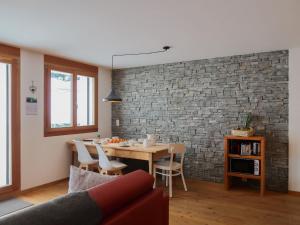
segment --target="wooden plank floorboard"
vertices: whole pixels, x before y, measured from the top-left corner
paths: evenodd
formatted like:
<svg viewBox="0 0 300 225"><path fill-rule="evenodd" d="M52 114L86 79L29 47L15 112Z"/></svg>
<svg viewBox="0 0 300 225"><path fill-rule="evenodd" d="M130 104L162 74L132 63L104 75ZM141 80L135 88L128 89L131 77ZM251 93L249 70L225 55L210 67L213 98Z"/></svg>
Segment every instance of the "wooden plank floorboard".
<svg viewBox="0 0 300 225"><path fill-rule="evenodd" d="M272 192L267 192L264 197L260 197L259 193L255 191L247 189L236 189L229 191L224 190L223 184L218 184L200 181L188 180L188 192L184 192L181 181L177 179L174 183L174 196L170 201L170 225L300 225L300 197L298 196ZM67 191L67 182L65 181L53 185L34 190L34 191L22 194L20 198L35 204L42 203L59 196L64 195Z"/></svg>

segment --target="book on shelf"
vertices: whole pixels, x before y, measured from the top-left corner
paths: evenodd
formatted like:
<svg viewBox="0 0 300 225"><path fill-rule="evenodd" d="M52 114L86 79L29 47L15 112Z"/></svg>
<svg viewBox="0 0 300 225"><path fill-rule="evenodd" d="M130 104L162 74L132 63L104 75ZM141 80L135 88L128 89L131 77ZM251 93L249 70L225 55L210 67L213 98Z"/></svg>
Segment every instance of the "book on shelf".
<svg viewBox="0 0 300 225"><path fill-rule="evenodd" d="M260 143L256 142L254 142L253 145L252 151L253 155L260 155Z"/></svg>
<svg viewBox="0 0 300 225"><path fill-rule="evenodd" d="M238 154L244 156L249 156L253 155L258 156L260 155L260 143L258 142L232 142L231 144L230 153L233 154Z"/></svg>
<svg viewBox="0 0 300 225"><path fill-rule="evenodd" d="M247 156L251 155L252 151L251 148L251 144L246 144L242 143L241 146L241 153L239 154Z"/></svg>
<svg viewBox="0 0 300 225"><path fill-rule="evenodd" d="M254 160L254 175L259 176L260 174L260 161L258 160Z"/></svg>

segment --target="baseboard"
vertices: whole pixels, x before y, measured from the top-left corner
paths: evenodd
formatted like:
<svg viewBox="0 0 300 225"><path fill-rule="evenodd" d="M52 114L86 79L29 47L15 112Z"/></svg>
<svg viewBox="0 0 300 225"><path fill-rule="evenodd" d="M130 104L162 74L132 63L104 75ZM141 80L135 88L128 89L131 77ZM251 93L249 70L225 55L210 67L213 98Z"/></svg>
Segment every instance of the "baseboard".
<svg viewBox="0 0 300 225"><path fill-rule="evenodd" d="M4 200L10 198L17 197L23 194L25 194L33 191L38 190L41 188L45 188L62 182L65 182L70 178L68 177L61 179L51 182L41 185L24 190L20 190L14 191L8 193L2 194L0 196L0 200Z"/></svg>
<svg viewBox="0 0 300 225"><path fill-rule="evenodd" d="M30 188L23 190L19 191L18 195L25 194L29 192L31 192L37 190L41 188L44 188L55 185L56 184L67 181L70 178L68 177L61 179L51 182L41 185Z"/></svg>
<svg viewBox="0 0 300 225"><path fill-rule="evenodd" d="M289 195L298 196L300 197L300 192L296 191L290 191L289 189L288 193Z"/></svg>

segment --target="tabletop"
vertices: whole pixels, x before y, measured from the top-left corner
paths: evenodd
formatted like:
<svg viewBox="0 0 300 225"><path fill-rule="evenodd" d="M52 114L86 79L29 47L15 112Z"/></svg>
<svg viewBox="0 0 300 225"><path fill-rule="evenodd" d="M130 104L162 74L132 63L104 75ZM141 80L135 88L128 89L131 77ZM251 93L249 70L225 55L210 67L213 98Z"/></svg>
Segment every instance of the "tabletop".
<svg viewBox="0 0 300 225"><path fill-rule="evenodd" d="M125 150L135 151L144 152L155 153L160 151L167 150L169 146L168 144L158 143L150 147L144 147L143 144L135 144L134 146L124 147L118 145L118 144L113 143L111 144L106 144L101 146L104 148L112 148L116 149Z"/></svg>
<svg viewBox="0 0 300 225"><path fill-rule="evenodd" d="M169 146L168 144L160 143L158 143L150 147L144 147L143 144L136 144L133 146L123 147L118 145L120 144L117 143L112 143L108 144L102 144L101 146L104 148L110 148L114 149L131 151L142 152L155 153L160 151L167 150ZM90 141L86 141L83 143L87 146L95 146L95 143L94 143ZM69 143L70 144L75 144L71 141L67 143Z"/></svg>

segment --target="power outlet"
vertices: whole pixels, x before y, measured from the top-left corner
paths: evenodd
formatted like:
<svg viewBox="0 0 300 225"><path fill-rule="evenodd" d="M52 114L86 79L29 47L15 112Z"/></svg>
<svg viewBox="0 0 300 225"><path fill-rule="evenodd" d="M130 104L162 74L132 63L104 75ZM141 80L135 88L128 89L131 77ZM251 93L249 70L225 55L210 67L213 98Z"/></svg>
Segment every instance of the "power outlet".
<svg viewBox="0 0 300 225"><path fill-rule="evenodd" d="M120 127L118 126L120 126L120 122L118 118L116 121L116 126Z"/></svg>

